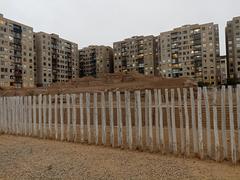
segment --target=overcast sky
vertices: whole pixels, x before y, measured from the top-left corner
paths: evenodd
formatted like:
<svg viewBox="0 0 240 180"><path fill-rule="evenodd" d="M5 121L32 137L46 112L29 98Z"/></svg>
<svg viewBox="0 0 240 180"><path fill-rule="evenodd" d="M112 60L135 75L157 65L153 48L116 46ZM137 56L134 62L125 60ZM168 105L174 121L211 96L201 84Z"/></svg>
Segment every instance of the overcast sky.
<svg viewBox="0 0 240 180"><path fill-rule="evenodd" d="M19 21L33 27L35 32L42 31L50 33L56 33L64 38L78 43L80 48L93 44L102 45L108 45L112 46L112 43L135 35L157 35L161 32L167 31L179 26L187 24L213 22L219 24L220 29L221 53L225 54L225 41L224 30L226 21L230 20L235 16L240 16L240 0L163 0L78 0L0 0L0 12L7 18Z"/></svg>

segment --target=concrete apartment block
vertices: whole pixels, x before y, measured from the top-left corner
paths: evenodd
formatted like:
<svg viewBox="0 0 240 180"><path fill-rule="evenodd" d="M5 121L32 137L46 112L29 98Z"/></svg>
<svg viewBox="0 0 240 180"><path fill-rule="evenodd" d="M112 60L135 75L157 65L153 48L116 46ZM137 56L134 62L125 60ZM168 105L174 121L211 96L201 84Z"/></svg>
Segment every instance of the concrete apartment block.
<svg viewBox="0 0 240 180"><path fill-rule="evenodd" d="M217 81L221 83L219 84L223 84L222 85L227 83L227 61L226 56L220 56L220 61L221 62L217 63Z"/></svg>
<svg viewBox="0 0 240 180"><path fill-rule="evenodd" d="M156 41L154 36L134 36L134 37L126 39L125 40L113 43L114 63L114 72L137 72L141 74L148 75L152 76L155 75L156 52Z"/></svg>
<svg viewBox="0 0 240 180"><path fill-rule="evenodd" d="M35 60L36 68L36 78L37 76L36 84L39 86L48 86L56 82L66 82L71 79L77 78L79 73L78 49L78 45L77 44L61 38L60 39L59 35L54 34L50 34L43 32L39 32L34 35L35 40L36 62Z"/></svg>
<svg viewBox="0 0 240 180"><path fill-rule="evenodd" d="M93 46L86 47L80 50L79 51L79 73L80 77L89 76L99 77L107 73L113 73L113 51L111 47L105 46L97 46L93 45Z"/></svg>
<svg viewBox="0 0 240 180"><path fill-rule="evenodd" d="M34 53L33 32L33 28L14 21L9 19L3 18L5 17L0 13L0 86L7 87L34 87Z"/></svg>
<svg viewBox="0 0 240 180"><path fill-rule="evenodd" d="M240 83L240 16L238 17L234 17L232 20L227 22L227 25L225 30L226 38L226 47L227 57L228 73L228 77L229 81L233 80L239 83Z"/></svg>
<svg viewBox="0 0 240 180"><path fill-rule="evenodd" d="M219 61L219 34L218 25L211 23L199 25L200 24L191 25L187 25L180 27L176 28L171 31L161 33L156 40L157 44L157 51L156 49L157 59L156 68L157 74L159 74L163 77L170 78L187 77L195 79L199 82L204 84L215 85L221 82L217 82L217 75L216 68Z"/></svg>

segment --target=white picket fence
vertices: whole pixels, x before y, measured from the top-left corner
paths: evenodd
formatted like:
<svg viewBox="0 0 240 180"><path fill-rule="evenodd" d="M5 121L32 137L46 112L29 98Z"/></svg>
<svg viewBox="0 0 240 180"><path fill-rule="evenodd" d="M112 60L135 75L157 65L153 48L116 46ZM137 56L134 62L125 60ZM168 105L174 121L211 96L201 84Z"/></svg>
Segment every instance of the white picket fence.
<svg viewBox="0 0 240 180"><path fill-rule="evenodd" d="M190 88L178 89L163 89L147 90L143 91L137 90L133 92L127 91L122 92L118 91L114 92L109 91L101 92L59 95L47 95L16 97L0 97L0 132L3 134L37 137L42 138L85 143L133 149L146 150L152 152L171 153L186 156L186 157L197 156L202 159L213 159L217 161L230 160L235 164L240 160L240 85L233 89L230 85L227 89L223 86L219 91L215 88L209 90L205 87L196 89Z"/></svg>

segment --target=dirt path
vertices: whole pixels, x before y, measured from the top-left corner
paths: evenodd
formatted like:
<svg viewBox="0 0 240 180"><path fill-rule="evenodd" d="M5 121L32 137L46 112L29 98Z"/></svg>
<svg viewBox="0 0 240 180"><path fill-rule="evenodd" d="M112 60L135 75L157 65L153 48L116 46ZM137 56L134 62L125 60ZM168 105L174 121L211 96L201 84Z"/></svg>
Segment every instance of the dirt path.
<svg viewBox="0 0 240 180"><path fill-rule="evenodd" d="M0 135L0 179L47 179L51 178L70 179L68 178L77 179L240 179L240 166L233 166L229 163L223 163L219 164L212 161L201 161L197 159L186 159L169 156L164 156L160 154L141 153L141 152L113 149L107 147L83 145L79 144L65 143L53 141L3 135Z"/></svg>

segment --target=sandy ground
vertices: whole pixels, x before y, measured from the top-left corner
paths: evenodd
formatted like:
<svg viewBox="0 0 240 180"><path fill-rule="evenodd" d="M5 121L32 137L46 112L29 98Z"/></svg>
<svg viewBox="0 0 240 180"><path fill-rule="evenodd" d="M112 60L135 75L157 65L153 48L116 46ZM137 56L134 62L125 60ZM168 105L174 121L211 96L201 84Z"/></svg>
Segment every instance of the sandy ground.
<svg viewBox="0 0 240 180"><path fill-rule="evenodd" d="M217 163L213 161L201 161L197 159L188 159L180 158L168 155L162 155L159 153L152 153L114 149L107 147L69 143L55 141L34 139L34 138L10 136L6 135L0 135L0 179L79 179L240 179L240 166L234 166L227 162L221 163Z"/></svg>

